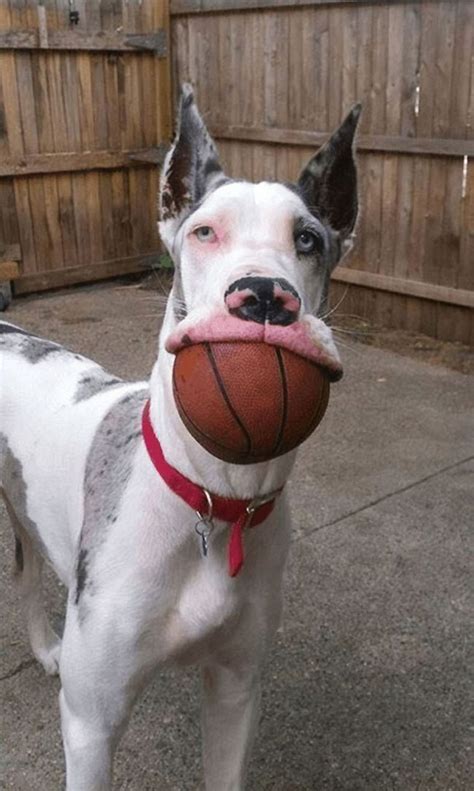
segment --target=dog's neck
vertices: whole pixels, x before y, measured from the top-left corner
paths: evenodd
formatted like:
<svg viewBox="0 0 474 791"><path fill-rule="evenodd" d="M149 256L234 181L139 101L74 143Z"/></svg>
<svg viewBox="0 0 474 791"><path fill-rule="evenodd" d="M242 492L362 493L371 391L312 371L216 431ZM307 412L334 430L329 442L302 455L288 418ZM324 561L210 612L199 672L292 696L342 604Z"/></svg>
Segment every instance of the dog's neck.
<svg viewBox="0 0 474 791"><path fill-rule="evenodd" d="M250 498L272 492L282 487L289 476L296 455L294 451L272 461L248 465L237 465L224 462L211 455L194 440L185 427L180 418L175 404L172 387L172 372L175 357L164 350L164 341L176 323L173 315L171 301L168 303L159 342L159 354L153 369L150 381L150 417L155 432L161 444L166 460L174 467L191 480L214 493L233 498Z"/></svg>

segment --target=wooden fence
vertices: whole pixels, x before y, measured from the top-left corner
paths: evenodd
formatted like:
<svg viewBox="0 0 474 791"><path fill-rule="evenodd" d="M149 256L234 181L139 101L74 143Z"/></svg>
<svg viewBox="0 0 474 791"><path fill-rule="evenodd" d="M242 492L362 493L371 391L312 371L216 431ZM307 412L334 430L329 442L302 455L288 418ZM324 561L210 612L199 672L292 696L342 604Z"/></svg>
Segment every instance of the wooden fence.
<svg viewBox="0 0 474 791"><path fill-rule="evenodd" d="M366 317L382 324L420 331L439 338L474 342L474 56L474 2L470 0L393 0L389 2L356 0L171 0L174 85L189 79L196 87L198 100L230 173L252 179L294 179L305 162L358 99L364 106L358 146L360 167L362 217L355 253L334 273L336 300L350 286L340 310Z"/></svg>
<svg viewBox="0 0 474 791"><path fill-rule="evenodd" d="M474 342L474 267L474 3L470 0L292 0L170 0L132 0L0 0L0 280L16 278L16 292L31 291L138 270L156 260L159 244L156 233L157 167L171 132L168 28L171 11L172 65L175 89L184 78L195 84L200 105L230 173L256 180L264 178L292 179L356 100L365 104L359 139L362 219L355 253L335 271L333 297L338 300L349 287L340 311L364 316L383 324L422 331L435 337Z"/></svg>
<svg viewBox="0 0 474 791"><path fill-rule="evenodd" d="M157 163L163 153L161 144L168 143L171 131L168 44L169 10L166 0L0 0L0 280L15 278L16 292L32 291L134 271L155 260L159 246L156 230Z"/></svg>

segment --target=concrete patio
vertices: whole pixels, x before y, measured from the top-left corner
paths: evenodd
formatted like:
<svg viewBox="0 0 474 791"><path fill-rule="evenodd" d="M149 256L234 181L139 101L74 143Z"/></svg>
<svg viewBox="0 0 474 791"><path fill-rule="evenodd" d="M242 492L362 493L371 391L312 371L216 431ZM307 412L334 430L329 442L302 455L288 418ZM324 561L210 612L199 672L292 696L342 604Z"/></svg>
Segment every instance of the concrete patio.
<svg viewBox="0 0 474 791"><path fill-rule="evenodd" d="M249 780L252 791L467 791L474 787L473 720L473 607L472 600L474 473L473 438L473 378L381 350L353 344L342 348L346 377L334 387L325 421L302 449L290 483L294 520L294 538L288 572L285 618L265 673L262 722ZM54 791L63 787L63 763L57 701L59 681L46 676L30 655L11 577L13 544L5 510L0 505L0 602L0 789ZM153 361L163 297L137 287L112 284L15 302L4 318L94 357L113 372L125 377L146 378ZM195 671L159 672L138 706L117 757L116 788L132 791L186 791L200 783L199 690ZM61 621L63 595L51 573L47 574L47 597L54 621Z"/></svg>

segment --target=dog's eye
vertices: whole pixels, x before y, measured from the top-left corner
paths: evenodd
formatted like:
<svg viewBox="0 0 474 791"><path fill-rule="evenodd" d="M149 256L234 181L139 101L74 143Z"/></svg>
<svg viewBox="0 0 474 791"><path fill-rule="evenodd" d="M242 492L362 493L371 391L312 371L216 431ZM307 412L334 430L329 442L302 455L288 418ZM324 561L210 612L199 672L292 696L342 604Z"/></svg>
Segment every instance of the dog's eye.
<svg viewBox="0 0 474 791"><path fill-rule="evenodd" d="M298 252L305 254L309 254L315 251L321 251L323 245L323 241L320 236L310 231L301 231L295 238L295 245Z"/></svg>
<svg viewBox="0 0 474 791"><path fill-rule="evenodd" d="M211 227L207 226L203 226L195 229L194 234L199 241L204 242L209 242L215 240L215 234Z"/></svg>

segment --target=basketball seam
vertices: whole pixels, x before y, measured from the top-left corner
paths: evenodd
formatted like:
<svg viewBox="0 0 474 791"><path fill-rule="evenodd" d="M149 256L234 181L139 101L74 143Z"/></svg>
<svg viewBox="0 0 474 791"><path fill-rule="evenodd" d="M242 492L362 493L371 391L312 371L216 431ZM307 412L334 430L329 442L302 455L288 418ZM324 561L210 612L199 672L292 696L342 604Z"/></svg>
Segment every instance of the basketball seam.
<svg viewBox="0 0 474 791"><path fill-rule="evenodd" d="M327 401L325 403L324 399L323 399L318 402L318 404L314 413L310 424L311 428L307 432L300 441L300 444L308 439L311 435L319 423L319 418L320 414L323 409L327 408Z"/></svg>
<svg viewBox="0 0 474 791"><path fill-rule="evenodd" d="M213 354L212 349L209 343L205 343L204 345L219 388L228 408L244 435L247 445L247 454L251 454L251 438L249 433L233 406L229 398L221 378L216 361Z"/></svg>
<svg viewBox="0 0 474 791"><path fill-rule="evenodd" d="M318 403L312 418L312 423L313 423L317 422L320 414L324 405L325 405L325 400L326 399L322 398L318 401Z"/></svg>
<svg viewBox="0 0 474 791"><path fill-rule="evenodd" d="M283 441L283 436L286 424L288 405L288 392L286 376L286 371L281 351L281 349L275 347L275 351L278 363L281 380L283 401L282 410L282 417L275 445L272 451L272 455L277 454Z"/></svg>
<svg viewBox="0 0 474 791"><path fill-rule="evenodd" d="M214 444L218 447L225 451L232 453L232 452L236 453L235 449L221 443L211 436L205 432L190 418L185 409L179 396L178 392L174 392L175 399L179 404L182 413L186 416L186 420L194 427L195 431L210 442ZM186 425L180 411L178 409L178 413L185 426Z"/></svg>

